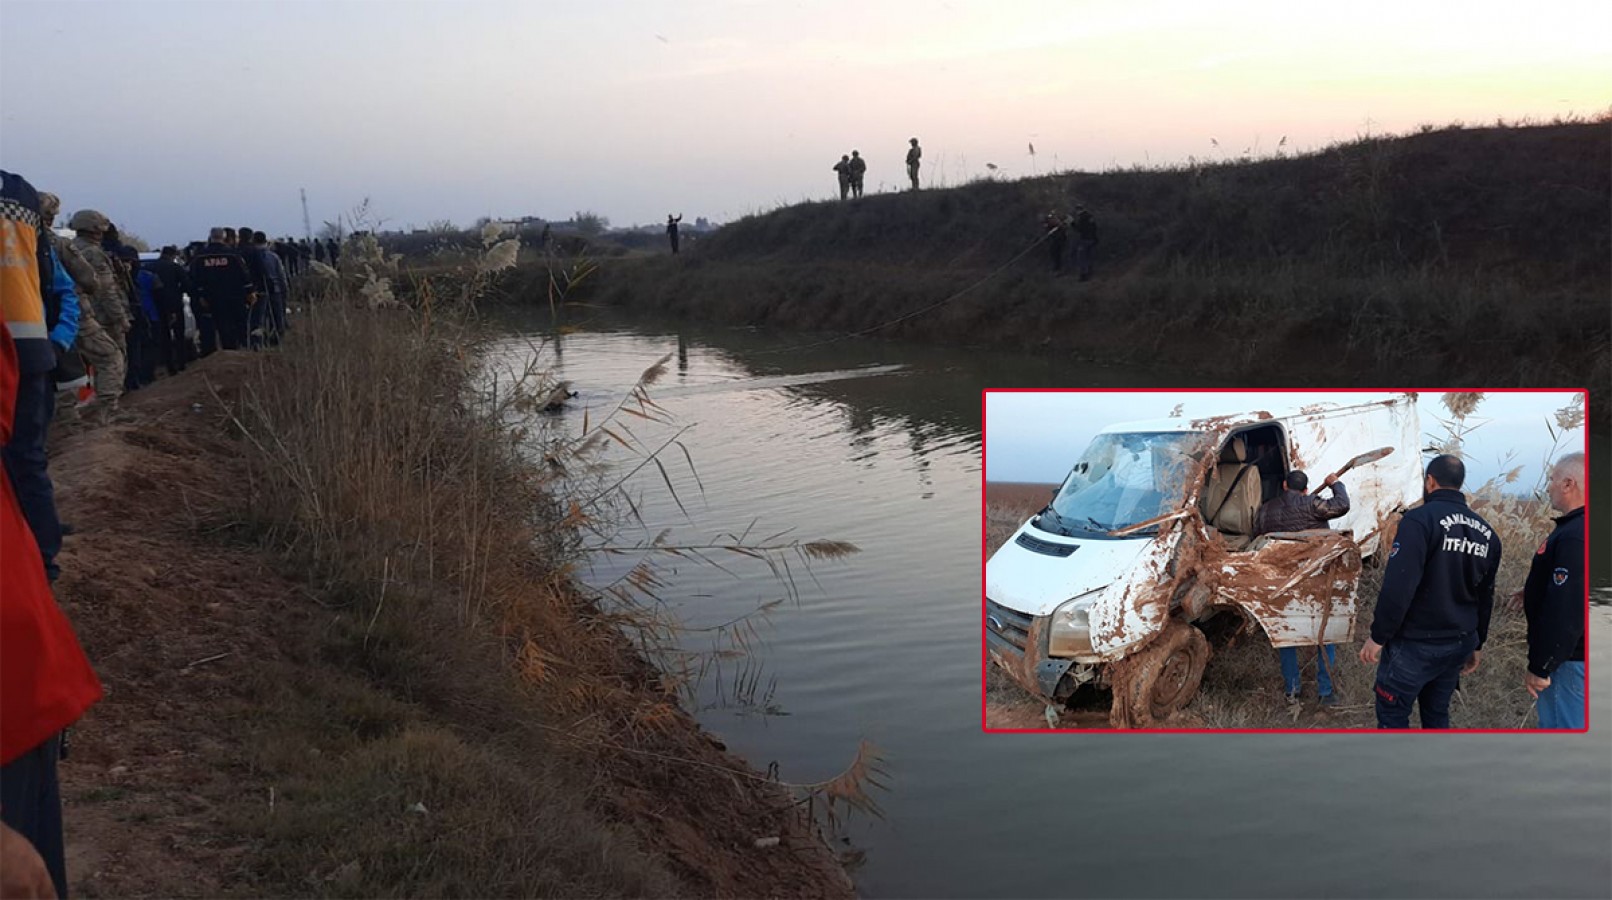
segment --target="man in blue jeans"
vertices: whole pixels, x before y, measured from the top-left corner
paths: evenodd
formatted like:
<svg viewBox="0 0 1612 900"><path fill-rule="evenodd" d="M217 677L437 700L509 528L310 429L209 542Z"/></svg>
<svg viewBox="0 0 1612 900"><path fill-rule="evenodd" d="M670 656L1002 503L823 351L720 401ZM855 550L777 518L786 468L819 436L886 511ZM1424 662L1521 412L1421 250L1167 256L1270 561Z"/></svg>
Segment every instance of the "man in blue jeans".
<svg viewBox="0 0 1612 900"><path fill-rule="evenodd" d="M1277 532L1290 532L1329 528L1328 521L1346 515L1350 509L1350 501L1345 486L1333 475L1327 475L1322 486L1330 488L1331 496L1326 499L1308 493L1309 481L1306 472L1294 470L1284 478L1282 492L1260 507L1255 519L1254 532L1256 536ZM1317 648L1317 684L1320 703L1328 707L1337 705L1330 675L1335 669L1335 644ZM1301 680L1297 649L1290 647L1278 650L1286 698L1291 702L1297 702L1301 687Z"/></svg>
<svg viewBox="0 0 1612 900"><path fill-rule="evenodd" d="M1586 726L1585 703L1584 623L1587 599L1585 576L1584 507L1585 454L1575 452L1561 457L1551 468L1546 492L1552 508L1564 514L1555 519L1556 527L1536 552L1523 591L1523 607L1527 623L1528 664L1524 687L1536 698L1540 729L1582 729Z"/></svg>
<svg viewBox="0 0 1612 900"><path fill-rule="evenodd" d="M1491 617L1495 579L1501 556L1501 543L1491 527L1469 507L1459 489L1464 481L1464 465L1459 458L1448 454L1435 457L1426 468L1423 505L1404 513L1393 542L1369 636L1359 654L1363 663L1378 665L1374 689L1378 728L1408 729L1412 706L1419 703L1423 729L1450 728L1449 703L1462 675L1477 670Z"/></svg>

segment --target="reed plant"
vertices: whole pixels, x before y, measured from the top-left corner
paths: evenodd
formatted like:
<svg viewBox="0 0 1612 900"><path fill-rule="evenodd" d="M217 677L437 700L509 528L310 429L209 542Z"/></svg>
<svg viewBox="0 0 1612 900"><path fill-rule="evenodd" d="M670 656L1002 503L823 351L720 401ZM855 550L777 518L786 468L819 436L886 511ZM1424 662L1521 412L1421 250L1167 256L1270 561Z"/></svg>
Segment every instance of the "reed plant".
<svg viewBox="0 0 1612 900"><path fill-rule="evenodd" d="M382 746L359 742L339 766L311 767L269 744L262 764L289 768L303 785L301 795L338 798L312 805L323 812L277 833L296 861L318 853L322 829L353 816L353 779L374 779L367 765L430 766L433 758L468 767L479 787L453 805L464 828L499 830L463 807L485 801L489 817L507 814L511 807L486 794L522 755L564 761L538 772L592 786L566 803L630 820L621 785L685 796L691 785L723 798L738 792L763 815L791 817L818 809L830 823L849 809L874 813L882 762L872 746L859 747L847 767L817 782L792 783L757 773L730 757L715 758L685 709L689 652L696 641L653 595L659 559L706 559L726 553L784 563L842 556L855 548L830 542L728 540L701 547L601 542L632 503L622 487L631 469L662 469L676 439L643 446L627 423L662 417L649 392L665 361L646 370L621 406L571 432L546 428L541 410L554 387L541 345L532 346L514 371L488 368L489 338L473 313L517 251L509 241L492 239L474 267L445 276L400 276L407 290L379 306L365 289L383 279L384 253L353 238L338 274L301 280L293 304L304 311L280 350L261 356L230 417L249 450L238 513L256 539L276 549L329 605L332 621L318 652L348 665L392 725ZM506 833L486 851L507 854L507 864L483 858L490 882L478 882L465 858L458 885L497 884L508 894L534 874L541 848L510 849ZM659 836L598 838L620 848L625 893L666 890L665 871L637 848L658 846ZM619 584L590 589L581 578L590 541L594 550L645 555ZM442 885L396 869L342 890L414 893ZM378 854L438 853L442 834L374 835ZM423 710L441 727L435 738L408 737L409 710ZM753 633L742 619L727 630L720 649L751 649ZM463 784L464 776L415 774Z"/></svg>

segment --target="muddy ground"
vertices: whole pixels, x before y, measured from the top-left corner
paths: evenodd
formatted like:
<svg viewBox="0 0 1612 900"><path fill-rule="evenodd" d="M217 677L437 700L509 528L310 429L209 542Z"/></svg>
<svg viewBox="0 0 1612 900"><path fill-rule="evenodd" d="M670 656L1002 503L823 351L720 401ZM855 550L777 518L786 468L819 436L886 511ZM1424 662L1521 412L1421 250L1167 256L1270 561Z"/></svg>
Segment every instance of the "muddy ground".
<svg viewBox="0 0 1612 900"><path fill-rule="evenodd" d="M1321 707L1314 682L1318 656L1312 648L1298 651L1303 685L1299 703L1291 704L1285 700L1277 653L1258 631L1246 632L1212 654L1199 693L1165 728L1370 729L1376 725L1372 687L1376 668L1358 660L1359 643L1338 645L1336 669L1332 673L1339 706ZM1456 728L1530 728L1536 721L1529 698L1520 688L1526 663L1525 627L1520 615L1508 615L1499 608L1499 600L1521 586L1520 582L1499 584L1490 635L1480 670L1466 679L1452 706L1452 722ZM984 674L985 728L1109 730L1107 692L1078 692L1069 705L1053 711L1055 724L1049 723L1047 705L1024 690L993 665ZM1028 518L1048 502L1056 485L992 483L986 485L985 550L986 559ZM1369 566L1361 576L1355 634L1367 635L1382 572Z"/></svg>
<svg viewBox="0 0 1612 900"><path fill-rule="evenodd" d="M71 890L80 896L491 895L850 896L851 884L832 854L772 787L731 773L754 773L684 715L675 715L636 755L604 749L572 759L550 745L534 745L520 720L498 729L498 709L469 728L452 707L474 710L500 695L441 673L414 674L403 691L341 649L344 630L363 637L370 611L351 609L351 598L321 592L232 517L246 477L242 446L227 411L258 364L245 353L221 353L124 399L132 421L107 427L64 422L53 432L51 468L62 518L77 529L65 542L57 593L106 689L106 697L71 730L71 757L61 766ZM622 683L642 678L646 665L622 650ZM504 709L506 719L527 719L521 709Z"/></svg>

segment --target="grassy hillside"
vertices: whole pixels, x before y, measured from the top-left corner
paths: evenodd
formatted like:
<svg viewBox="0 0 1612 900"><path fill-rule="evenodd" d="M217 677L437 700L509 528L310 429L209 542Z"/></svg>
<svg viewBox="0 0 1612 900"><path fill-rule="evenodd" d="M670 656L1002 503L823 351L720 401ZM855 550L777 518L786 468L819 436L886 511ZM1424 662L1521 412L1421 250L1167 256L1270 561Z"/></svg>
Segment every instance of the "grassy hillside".
<svg viewBox="0 0 1612 900"><path fill-rule="evenodd" d="M1612 125L1605 121L1525 127L1447 128L1404 137L1365 139L1298 157L975 183L964 187L795 205L735 222L677 256L607 262L595 295L609 302L738 323L848 331L940 341L1068 350L1085 357L1140 364L1164 354L1208 372L1265 384L1604 385L1608 380L1609 201L1612 197ZM1039 220L1050 209L1066 210L1079 201L1093 211L1103 230L1094 280L1051 275Z"/></svg>

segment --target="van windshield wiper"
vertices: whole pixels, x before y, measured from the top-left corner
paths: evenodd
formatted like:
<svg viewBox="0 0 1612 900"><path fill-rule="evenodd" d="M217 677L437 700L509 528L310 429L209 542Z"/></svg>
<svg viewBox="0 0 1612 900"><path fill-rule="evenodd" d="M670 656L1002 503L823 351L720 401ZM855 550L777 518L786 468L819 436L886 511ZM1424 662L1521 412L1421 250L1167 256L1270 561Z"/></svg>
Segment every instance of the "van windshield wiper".
<svg viewBox="0 0 1612 900"><path fill-rule="evenodd" d="M1107 532L1112 527L1101 523L1087 515L1086 520L1097 532Z"/></svg>
<svg viewBox="0 0 1612 900"><path fill-rule="evenodd" d="M1062 519L1050 503L1037 514L1037 517L1043 519L1050 514L1054 521L1054 527L1049 530L1060 535L1069 536L1067 531L1062 526Z"/></svg>

